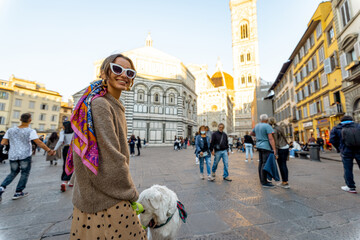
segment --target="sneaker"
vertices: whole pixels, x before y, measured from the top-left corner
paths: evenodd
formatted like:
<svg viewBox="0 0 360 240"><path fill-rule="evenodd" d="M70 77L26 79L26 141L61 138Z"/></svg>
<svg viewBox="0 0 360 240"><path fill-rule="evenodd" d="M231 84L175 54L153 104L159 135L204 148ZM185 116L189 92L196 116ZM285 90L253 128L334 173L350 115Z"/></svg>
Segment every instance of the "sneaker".
<svg viewBox="0 0 360 240"><path fill-rule="evenodd" d="M4 193L5 189L2 187L0 187L0 202L2 199L2 194Z"/></svg>
<svg viewBox="0 0 360 240"><path fill-rule="evenodd" d="M214 179L216 176L215 171L214 173L213 171L211 175Z"/></svg>
<svg viewBox="0 0 360 240"><path fill-rule="evenodd" d="M73 184L69 183L68 185L69 187L73 187Z"/></svg>
<svg viewBox="0 0 360 240"><path fill-rule="evenodd" d="M61 190L60 188L61 192L65 192L66 190L66 183L62 183L61 186Z"/></svg>
<svg viewBox="0 0 360 240"><path fill-rule="evenodd" d="M245 162L248 162L248 160L245 160Z"/></svg>
<svg viewBox="0 0 360 240"><path fill-rule="evenodd" d="M231 182L232 180L232 179L228 177L224 177L226 178L223 178L223 180Z"/></svg>
<svg viewBox="0 0 360 240"><path fill-rule="evenodd" d="M342 186L341 189L347 192L356 194L357 192L355 188L350 188L347 186Z"/></svg>
<svg viewBox="0 0 360 240"><path fill-rule="evenodd" d="M291 158L295 158L295 156L290 155L289 157Z"/></svg>
<svg viewBox="0 0 360 240"><path fill-rule="evenodd" d="M216 179L210 175L208 177L208 181L214 181Z"/></svg>
<svg viewBox="0 0 360 240"><path fill-rule="evenodd" d="M273 184L269 182L270 183L263 184L262 187L267 188L274 188L275 186Z"/></svg>
<svg viewBox="0 0 360 240"><path fill-rule="evenodd" d="M55 161L54 165L56 166L57 165L57 161Z"/></svg>
<svg viewBox="0 0 360 240"><path fill-rule="evenodd" d="M204 174L200 174L200 179L204 180L205 179Z"/></svg>
<svg viewBox="0 0 360 240"><path fill-rule="evenodd" d="M288 183L284 183L282 182L277 185L283 188L288 189L290 188L290 186Z"/></svg>
<svg viewBox="0 0 360 240"><path fill-rule="evenodd" d="M15 193L12 199L15 200L25 197L29 196L28 195L27 191L26 193L22 192L18 192L20 193Z"/></svg>

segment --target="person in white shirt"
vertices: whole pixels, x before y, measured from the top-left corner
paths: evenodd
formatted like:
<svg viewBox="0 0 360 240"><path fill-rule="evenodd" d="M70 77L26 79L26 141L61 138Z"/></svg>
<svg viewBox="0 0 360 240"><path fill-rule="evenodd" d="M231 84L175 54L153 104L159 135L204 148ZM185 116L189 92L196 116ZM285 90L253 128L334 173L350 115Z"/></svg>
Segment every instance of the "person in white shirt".
<svg viewBox="0 0 360 240"><path fill-rule="evenodd" d="M30 172L31 166L32 147L31 142L32 140L40 147L46 151L50 155L55 155L56 152L52 150L43 143L39 138L36 131L30 128L29 126L31 122L31 113L25 113L21 115L21 125L9 129L4 136L1 142L1 145L9 145L9 139L11 144L9 152L9 157L11 173L8 175L2 183L0 189L0 200L1 202L1 197L5 190L8 185L14 180L17 175L21 172L21 176L17 185L15 194L12 199L15 200L26 196L29 194L23 192L26 186Z"/></svg>
<svg viewBox="0 0 360 240"><path fill-rule="evenodd" d="M290 156L291 158L295 158L295 152L300 151L301 151L301 146L295 141L292 143L293 147L290 151Z"/></svg>
<svg viewBox="0 0 360 240"><path fill-rule="evenodd" d="M60 133L59 141L57 143L54 149L56 151L61 147L59 146L63 146L62 154L63 158L63 169L61 177L62 182L61 187L61 191L64 192L66 191L66 186L70 180L72 175L67 175L65 171L66 161L67 156L68 152L73 136L73 130L71 126L71 122L70 121L66 121L64 122L63 123L63 129ZM69 183L69 187L73 187L71 183Z"/></svg>

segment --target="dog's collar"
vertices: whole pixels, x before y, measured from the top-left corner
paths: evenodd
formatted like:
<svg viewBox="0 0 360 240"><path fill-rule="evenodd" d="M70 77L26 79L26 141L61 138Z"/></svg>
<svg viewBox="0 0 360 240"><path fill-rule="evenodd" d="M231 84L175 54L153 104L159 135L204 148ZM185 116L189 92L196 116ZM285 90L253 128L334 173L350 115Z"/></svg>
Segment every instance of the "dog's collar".
<svg viewBox="0 0 360 240"><path fill-rule="evenodd" d="M177 201L177 209L178 209L181 220L185 223L186 222L187 214L185 210L185 208L183 204L179 201ZM175 213L173 214L167 219L165 223L159 225L155 225L154 228L155 229L160 228L164 226L171 220Z"/></svg>
<svg viewBox="0 0 360 240"><path fill-rule="evenodd" d="M165 223L159 225L155 225L154 228L155 229L160 228L164 226L171 220L174 215L173 213L167 220Z"/></svg>

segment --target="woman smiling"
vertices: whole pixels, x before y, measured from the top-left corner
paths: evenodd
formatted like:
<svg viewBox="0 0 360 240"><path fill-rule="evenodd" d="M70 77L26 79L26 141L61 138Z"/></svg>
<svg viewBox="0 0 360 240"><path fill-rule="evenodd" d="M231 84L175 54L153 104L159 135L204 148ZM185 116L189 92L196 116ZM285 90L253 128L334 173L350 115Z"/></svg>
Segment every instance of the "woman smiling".
<svg viewBox="0 0 360 240"><path fill-rule="evenodd" d="M137 200L139 195L132 180L129 169L129 150L127 144L127 126L125 116L125 109L119 100L122 92L130 89L136 76L134 65L130 59L120 54L114 54L105 59L100 69L102 81L95 82L87 89L74 111L71 121L75 134L69 152L66 170L69 175L75 169L75 180L73 198L74 208L70 239L147 239L144 231L135 212L131 207L131 203Z"/></svg>

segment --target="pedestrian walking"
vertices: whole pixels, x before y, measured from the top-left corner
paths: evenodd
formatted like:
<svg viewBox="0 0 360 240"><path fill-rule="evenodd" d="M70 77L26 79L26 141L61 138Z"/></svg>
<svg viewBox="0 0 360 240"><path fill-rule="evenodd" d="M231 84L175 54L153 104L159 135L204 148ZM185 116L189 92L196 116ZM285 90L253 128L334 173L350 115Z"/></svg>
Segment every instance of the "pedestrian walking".
<svg viewBox="0 0 360 240"><path fill-rule="evenodd" d="M261 183L263 187L267 187L271 188L275 186L272 183L267 180L267 173L264 169L267 160L270 154L274 152L275 157L277 154L275 144L273 136L274 131L272 127L268 124L268 116L267 114L263 114L259 116L261 122L257 124L251 133L254 136L256 136L256 143L257 149L259 153L259 163L258 168L259 178Z"/></svg>
<svg viewBox="0 0 360 240"><path fill-rule="evenodd" d="M311 144L316 143L316 139L315 139L313 134L311 134L311 136L308 141L308 144Z"/></svg>
<svg viewBox="0 0 360 240"><path fill-rule="evenodd" d="M245 162L248 162L249 157L249 155L252 162L253 160L253 150L254 142L251 136L250 136L248 131L246 131L244 138L244 142L246 154L246 157Z"/></svg>
<svg viewBox="0 0 360 240"><path fill-rule="evenodd" d="M342 186L341 189L347 192L353 193L357 193L353 175L353 163L354 159L355 159L360 169L360 124L354 122L352 116L344 116L339 124L332 129L330 135L330 140L331 144L335 147L337 151L341 153L341 156L344 169L344 175L346 186Z"/></svg>
<svg viewBox="0 0 360 240"><path fill-rule="evenodd" d="M212 133L213 135L212 130L211 132L208 126L204 127L206 128L206 134L211 140L212 137Z"/></svg>
<svg viewBox="0 0 360 240"><path fill-rule="evenodd" d="M137 156L140 156L140 148L142 147L141 144L141 140L139 136L137 136L137 148L138 152Z"/></svg>
<svg viewBox="0 0 360 240"><path fill-rule="evenodd" d="M130 149L130 154L131 156L135 156L135 148L136 140L135 135L131 135L131 136L128 141Z"/></svg>
<svg viewBox="0 0 360 240"><path fill-rule="evenodd" d="M205 126L201 126L199 129L200 134L196 136L195 144L196 148L196 154L199 159L200 174L200 178L204 180L205 179L204 172L204 162L205 162L207 173L207 177L208 181L213 181L216 179L215 178L211 176L211 162L210 141L210 137L206 135L206 130Z"/></svg>
<svg viewBox="0 0 360 240"><path fill-rule="evenodd" d="M138 198L139 194L130 175L129 162L130 158L127 137L127 126L124 106L119 100L122 91L130 90L136 75L132 61L119 53L108 57L104 60L100 68L102 81L93 82L87 89L74 110L73 116L71 121L75 132L69 153L66 169L69 175L75 168L75 181L73 195L73 201L74 207L72 224L70 232L70 240L79 239L147 239L146 232L142 227L135 211L131 206L131 202L135 202Z"/></svg>
<svg viewBox="0 0 360 240"><path fill-rule="evenodd" d="M5 190L8 185L14 180L17 175L21 172L21 176L17 185L15 194L12 199L14 200L25 197L29 194L23 191L25 188L30 174L31 164L31 158L32 152L31 139L40 147L46 151L51 155L55 155L55 152L46 146L39 138L36 131L30 128L29 126L32 120L30 112L22 114L20 119L21 123L20 125L9 129L5 134L1 142L1 145L8 145L11 141L11 148L9 149L10 173L1 184L0 191L0 201Z"/></svg>
<svg viewBox="0 0 360 240"><path fill-rule="evenodd" d="M188 141L188 137L187 136L184 140L184 149L187 149L188 143L189 139Z"/></svg>
<svg viewBox="0 0 360 240"><path fill-rule="evenodd" d="M317 138L316 143L320 146L320 150L324 153L325 152L324 149L324 141L322 137L318 137L320 138Z"/></svg>
<svg viewBox="0 0 360 240"><path fill-rule="evenodd" d="M57 132L53 132L50 136L46 143L46 147L47 145L50 149L54 150L57 143L59 139ZM55 155L51 155L47 154L46 157L46 161L50 161L50 165L57 165L57 159L61 158L58 150L57 150Z"/></svg>
<svg viewBox="0 0 360 240"><path fill-rule="evenodd" d="M284 130L281 126L277 125L276 121L273 117L269 119L269 123L272 127L274 131L274 132L273 136L275 141L275 145L278 155L277 161L280 171L282 182L278 185L286 189L290 188L290 186L288 182L288 177L289 173L288 172L287 163L289 155L289 145L286 138Z"/></svg>
<svg viewBox="0 0 360 240"><path fill-rule="evenodd" d="M229 150L232 154L233 152L233 141L234 141L232 136L229 136L228 138Z"/></svg>
<svg viewBox="0 0 360 240"><path fill-rule="evenodd" d="M58 151L62 145L62 150L63 166L62 170L61 179L62 182L60 186L60 190L63 192L67 191L66 190L66 186L72 187L73 185L69 182L72 176L67 174L65 170L66 162L67 157L71 142L74 132L72 128L71 123L70 121L67 121L63 122L63 129L64 130L60 131L60 136L58 141L54 149L56 151Z"/></svg>
<svg viewBox="0 0 360 240"><path fill-rule="evenodd" d="M225 125L221 123L218 126L218 131L214 132L212 135L212 137L210 146L210 150L215 157L212 169L212 177L214 177L215 179L217 167L220 160L222 159L224 167L223 180L229 181L233 181L232 180L229 176L228 167L228 161L229 149L227 133L223 132Z"/></svg>

